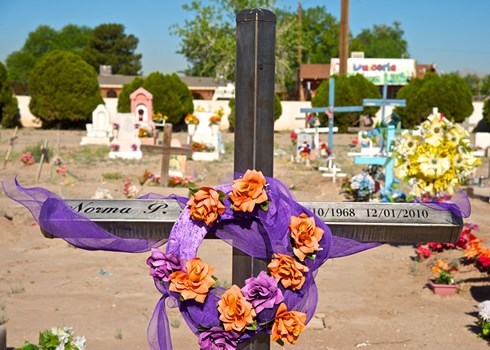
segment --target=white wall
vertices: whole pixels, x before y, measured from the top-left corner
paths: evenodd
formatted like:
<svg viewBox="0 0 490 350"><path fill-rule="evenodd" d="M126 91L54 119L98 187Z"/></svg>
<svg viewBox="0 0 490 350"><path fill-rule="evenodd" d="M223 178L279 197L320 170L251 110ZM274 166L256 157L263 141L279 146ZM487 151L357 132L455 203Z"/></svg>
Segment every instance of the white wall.
<svg viewBox="0 0 490 350"><path fill-rule="evenodd" d="M304 113L300 113L300 108L311 108L311 102L287 101L281 101L283 111L281 116L275 123L274 127L276 131L292 130L304 127L305 123L304 118ZM216 111L219 107L223 107L225 111L225 115L222 120L220 127L221 130L226 130L229 126L227 118L230 111L228 105L228 101L194 100L194 108L200 106L206 111ZM22 124L26 127L39 127L40 123L37 120L31 113L29 109L30 96L16 96L18 100ZM482 117L483 102L473 102L474 112L468 119L469 128L470 132ZM117 98L104 98L105 104L111 115L117 114ZM392 108L388 107L386 110L386 115L390 114ZM377 113L376 118L381 118L381 110Z"/></svg>

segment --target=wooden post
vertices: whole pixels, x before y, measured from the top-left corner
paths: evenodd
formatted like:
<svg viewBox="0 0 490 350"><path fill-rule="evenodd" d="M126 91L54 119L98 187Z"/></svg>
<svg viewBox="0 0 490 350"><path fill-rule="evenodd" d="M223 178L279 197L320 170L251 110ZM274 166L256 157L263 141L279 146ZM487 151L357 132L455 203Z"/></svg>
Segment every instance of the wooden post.
<svg viewBox="0 0 490 350"><path fill-rule="evenodd" d="M41 157L40 162L36 176L35 183L38 183L39 181L43 165L44 161L48 161L47 148L48 141L46 138L42 146L41 147Z"/></svg>
<svg viewBox="0 0 490 350"><path fill-rule="evenodd" d="M17 138L16 134L17 134L18 127L16 126L11 137L10 138L9 143L9 147L8 149L4 160L3 169L5 169L10 157L11 152L13 148L15 141Z"/></svg>
<svg viewBox="0 0 490 350"><path fill-rule="evenodd" d="M234 169L236 173L242 173L249 169L254 169L260 171L266 176L273 176L274 102L275 44L275 33L276 17L273 12L263 9L242 10L236 17L237 26L236 63L236 105ZM233 273L232 280L234 284L243 285L246 278L257 275L261 270L266 270L266 262L254 259L237 249L233 249ZM260 349L264 350L270 348L270 336L265 333L261 333L238 348L243 349Z"/></svg>
<svg viewBox="0 0 490 350"><path fill-rule="evenodd" d="M161 158L160 169L160 185L165 187L168 186L168 179L170 154L163 151ZM164 124L163 137L163 147L168 149L171 145L172 128L172 124L168 123Z"/></svg>
<svg viewBox="0 0 490 350"><path fill-rule="evenodd" d="M339 76L347 75L347 62L348 56L349 34L349 0L341 0L341 13L340 24L339 57L340 64L339 69Z"/></svg>

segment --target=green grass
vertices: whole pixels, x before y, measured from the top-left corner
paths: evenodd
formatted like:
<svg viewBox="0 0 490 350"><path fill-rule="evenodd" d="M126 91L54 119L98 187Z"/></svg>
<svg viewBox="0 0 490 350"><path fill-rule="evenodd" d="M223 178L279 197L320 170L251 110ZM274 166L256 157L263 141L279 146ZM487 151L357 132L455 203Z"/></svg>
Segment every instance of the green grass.
<svg viewBox="0 0 490 350"><path fill-rule="evenodd" d="M107 173L103 173L102 176L103 180L120 180L124 177L123 176L121 173L117 172L109 172Z"/></svg>

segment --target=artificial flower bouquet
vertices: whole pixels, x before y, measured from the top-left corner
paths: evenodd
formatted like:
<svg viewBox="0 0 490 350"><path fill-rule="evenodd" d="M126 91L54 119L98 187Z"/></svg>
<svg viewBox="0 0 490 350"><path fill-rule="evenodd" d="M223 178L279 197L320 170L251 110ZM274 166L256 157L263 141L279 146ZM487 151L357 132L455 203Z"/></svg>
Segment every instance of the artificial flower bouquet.
<svg viewBox="0 0 490 350"><path fill-rule="evenodd" d="M417 197L441 198L454 193L457 186L464 184L465 180L471 176L475 168L481 164L480 160L473 155L473 148L470 144L468 133L459 125L451 122L439 113L434 113L413 131L405 131L396 139L392 153L395 160L394 171L396 177L409 184L412 190L411 194Z"/></svg>
<svg viewBox="0 0 490 350"><path fill-rule="evenodd" d="M363 172L354 176L350 179L350 187L349 191L352 196L354 201L369 201L374 190L375 186L375 182L373 178L368 174Z"/></svg>
<svg viewBox="0 0 490 350"><path fill-rule="evenodd" d="M477 325L480 329L478 335L483 338L487 338L488 339L490 335L490 300L486 300L478 304L478 318Z"/></svg>
<svg viewBox="0 0 490 350"><path fill-rule="evenodd" d="M72 327L54 327L40 333L39 338L38 344L33 344L26 341L23 347L16 350L86 350L86 341L85 337L81 336L74 336Z"/></svg>
<svg viewBox="0 0 490 350"><path fill-rule="evenodd" d="M434 282L436 284L444 284L446 285L455 284L454 275L458 270L457 264L449 264L441 259L437 259L436 265L432 267L432 271L435 275Z"/></svg>
<svg viewBox="0 0 490 350"><path fill-rule="evenodd" d="M219 125L221 121L222 117L218 115L214 115L210 117L209 122L210 125Z"/></svg>
<svg viewBox="0 0 490 350"><path fill-rule="evenodd" d="M187 114L184 120L186 124L195 125L199 124L200 121L199 120L196 115L192 114Z"/></svg>
<svg viewBox="0 0 490 350"><path fill-rule="evenodd" d="M24 165L33 165L35 162L35 160L31 152L26 152L21 155L20 160Z"/></svg>

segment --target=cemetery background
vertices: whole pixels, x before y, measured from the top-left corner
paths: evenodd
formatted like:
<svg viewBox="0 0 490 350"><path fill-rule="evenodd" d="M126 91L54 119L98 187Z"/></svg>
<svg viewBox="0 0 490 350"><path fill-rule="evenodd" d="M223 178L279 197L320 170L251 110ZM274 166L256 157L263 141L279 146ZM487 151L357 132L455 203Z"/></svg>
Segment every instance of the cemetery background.
<svg viewBox="0 0 490 350"><path fill-rule="evenodd" d="M73 326L76 335L85 335L90 349L147 349L146 326L159 296L154 287L145 262L149 254L128 254L84 251L72 248L62 241L45 239L26 210L7 198L2 193L0 197L0 267L0 304L5 304L9 346L21 346L25 340L36 341L40 331L55 326ZM320 292L316 317L299 340L296 349L344 349L368 346L378 349L437 349L488 349L487 342L477 338L471 328L476 320L476 305L490 296L489 278L470 268L462 268L457 277L461 282L459 295L449 298L440 298L424 287L430 273L426 267L413 261L415 254L412 246L385 245L372 250L341 259L328 261L316 277ZM146 169L156 173L160 158L159 154L147 154L139 161L108 160L108 146L79 146L84 131L64 131L59 134L59 154L70 172L78 178L64 179L61 184L53 182L49 164L45 165L38 184L33 183L38 166L25 166L19 160L25 148L49 140L49 148L56 154L57 131L21 129L6 169L1 171L1 180L17 176L21 185L45 187L66 198L91 198L98 188L107 189L114 198L123 199L123 178L129 175L135 185ZM335 184L310 167L290 162L291 142L289 132L275 133L275 150L274 175L290 187L297 200L321 200L341 201L345 198L339 192L340 183ZM186 173L198 176L196 184L212 186L231 181L233 168L233 134L223 132L226 152L219 162L187 161ZM231 265L222 262L231 261L231 249L220 241L205 241L199 255L216 268L216 275L231 282ZM196 343L176 310L170 310L170 318L175 349L196 348ZM334 134L334 146L343 170L349 174L356 174L362 167L353 164L352 158L346 156L354 135ZM478 236L490 241L489 204L473 197L473 214L467 221L480 225ZM150 191L164 194L177 193L185 195L187 191L179 188L164 188L151 186L144 189L142 194ZM0 155L7 153L9 130L1 132ZM487 175L488 165L485 160L475 176ZM185 144L187 133L175 133L175 137Z"/></svg>

